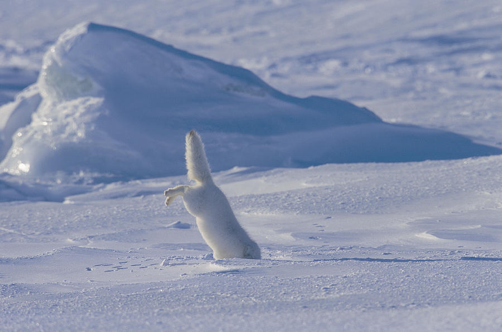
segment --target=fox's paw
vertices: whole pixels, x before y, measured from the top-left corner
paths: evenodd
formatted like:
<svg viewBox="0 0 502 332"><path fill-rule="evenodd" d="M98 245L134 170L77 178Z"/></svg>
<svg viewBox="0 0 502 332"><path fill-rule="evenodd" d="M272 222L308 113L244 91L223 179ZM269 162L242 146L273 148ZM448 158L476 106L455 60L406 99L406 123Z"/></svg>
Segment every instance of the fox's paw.
<svg viewBox="0 0 502 332"><path fill-rule="evenodd" d="M164 196L168 197L172 196L173 190L174 192L173 188L171 188L164 191Z"/></svg>
<svg viewBox="0 0 502 332"><path fill-rule="evenodd" d="M174 197L167 197L165 201L165 205L168 206L174 201Z"/></svg>

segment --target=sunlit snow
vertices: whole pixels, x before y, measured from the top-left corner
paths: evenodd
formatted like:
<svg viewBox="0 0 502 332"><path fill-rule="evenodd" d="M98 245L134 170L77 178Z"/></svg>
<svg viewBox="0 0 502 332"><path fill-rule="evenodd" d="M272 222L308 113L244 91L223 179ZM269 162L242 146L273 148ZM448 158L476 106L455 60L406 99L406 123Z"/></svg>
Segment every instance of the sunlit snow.
<svg viewBox="0 0 502 332"><path fill-rule="evenodd" d="M4 2L0 6L0 218L0 330L141 331L500 331L502 327L502 198L501 113L502 59L500 1L395 0L355 1L220 1L84 1L29 0ZM227 196L240 223L261 248L262 260L215 260L180 199L165 208L163 190L186 182L183 135L193 128L201 132L216 183Z"/></svg>

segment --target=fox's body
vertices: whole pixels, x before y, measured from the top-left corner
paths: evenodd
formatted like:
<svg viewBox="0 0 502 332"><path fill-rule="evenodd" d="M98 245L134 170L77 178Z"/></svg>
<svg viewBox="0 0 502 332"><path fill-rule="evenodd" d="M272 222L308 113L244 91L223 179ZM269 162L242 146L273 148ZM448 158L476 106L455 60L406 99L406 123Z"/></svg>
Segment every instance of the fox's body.
<svg viewBox="0 0 502 332"><path fill-rule="evenodd" d="M165 191L167 206L178 196L182 196L186 210L196 218L197 225L205 241L213 250L214 259L235 258L242 258L261 259L260 248L248 235L238 222L226 197L220 189L215 185L211 176L209 165L206 158L203 144L199 136L194 130L186 135L186 157L188 173L188 179L195 180L196 185L192 186L182 185Z"/></svg>

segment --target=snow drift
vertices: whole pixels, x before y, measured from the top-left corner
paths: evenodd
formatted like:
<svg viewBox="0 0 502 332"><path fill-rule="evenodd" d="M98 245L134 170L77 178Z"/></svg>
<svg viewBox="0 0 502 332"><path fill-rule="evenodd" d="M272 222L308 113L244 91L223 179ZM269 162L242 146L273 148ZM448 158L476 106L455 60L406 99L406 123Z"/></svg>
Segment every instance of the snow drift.
<svg viewBox="0 0 502 332"><path fill-rule="evenodd" d="M14 102L0 108L0 170L13 174L23 174L37 177L57 174L64 175L88 176L97 181L165 176L185 173L183 136L191 129L198 129L206 143L207 154L214 171L241 166L297 167L331 163L360 162L397 162L433 159L453 159L502 153L498 149L473 143L465 137L443 131L385 123L371 111L340 100L317 97L299 98L286 95L272 88L248 70L220 63L182 51L127 30L90 23L83 23L63 33L57 42L46 54L38 82L20 94Z"/></svg>

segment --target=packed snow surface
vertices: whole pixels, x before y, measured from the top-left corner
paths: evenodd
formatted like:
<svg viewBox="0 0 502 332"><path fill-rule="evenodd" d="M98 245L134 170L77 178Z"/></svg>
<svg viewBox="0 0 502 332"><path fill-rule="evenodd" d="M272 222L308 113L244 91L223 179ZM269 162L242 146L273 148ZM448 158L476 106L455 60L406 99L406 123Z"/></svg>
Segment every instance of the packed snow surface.
<svg viewBox="0 0 502 332"><path fill-rule="evenodd" d="M85 1L27 0L0 3L0 104L13 101L0 107L0 155L8 172L0 176L0 324L4 330L96 331L181 330L208 331L502 331L502 155L462 159L453 148L446 156L444 146L470 146L472 156L484 146L500 147L502 140L502 76L501 1L397 0L311 1L307 4L288 0L224 1L176 1L89 0ZM262 249L262 260L215 260L180 200L165 208L163 190L186 182L183 157L186 118L208 125L201 133L207 145L216 183L225 192L241 224ZM377 163L330 164L323 158L341 139L360 161L381 161ZM389 151L412 145L408 155L384 155L382 145ZM422 161L432 150L432 139L440 143L436 161ZM233 132L228 122L216 129L219 120L242 124ZM82 168L62 157L69 151ZM101 164L91 163L85 156L101 157ZM75 26L84 20L100 23ZM170 128L169 132L159 132L162 125ZM163 162L163 170L152 167Z"/></svg>
<svg viewBox="0 0 502 332"><path fill-rule="evenodd" d="M91 330L236 330L334 330L364 331L371 330L444 330L495 331L501 328L502 290L502 227L500 223L502 158L497 156L471 160L425 162L421 163L328 165L304 169L279 169L237 168L216 174L215 181L227 195L240 222L261 247L263 260L215 260L180 199L165 208L163 190L186 180L183 176L109 184L89 193L66 197L65 204L50 202L2 204L0 246L2 256L0 263L0 324L8 329Z"/></svg>

